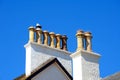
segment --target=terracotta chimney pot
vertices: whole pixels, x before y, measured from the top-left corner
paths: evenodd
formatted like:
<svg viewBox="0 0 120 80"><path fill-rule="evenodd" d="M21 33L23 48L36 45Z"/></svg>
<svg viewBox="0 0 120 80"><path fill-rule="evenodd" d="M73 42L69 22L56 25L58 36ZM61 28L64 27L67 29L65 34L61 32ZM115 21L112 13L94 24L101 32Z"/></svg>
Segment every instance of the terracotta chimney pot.
<svg viewBox="0 0 120 80"><path fill-rule="evenodd" d="M84 32L82 30L78 30L76 35L77 39L77 52L79 50L83 50L84 48Z"/></svg>
<svg viewBox="0 0 120 80"><path fill-rule="evenodd" d="M42 42L42 38L41 40L42 34L42 30L40 25L38 24L36 24L36 42L39 44L43 43Z"/></svg>
<svg viewBox="0 0 120 80"><path fill-rule="evenodd" d="M61 35L60 34L56 34L56 48L60 49L61 48L60 45Z"/></svg>
<svg viewBox="0 0 120 80"><path fill-rule="evenodd" d="M92 51L92 36L91 32L85 32L86 45L86 50L88 51Z"/></svg>
<svg viewBox="0 0 120 80"><path fill-rule="evenodd" d="M55 38L55 33L53 32L51 32L49 33L50 37L50 46L54 48L55 48L54 40Z"/></svg>
<svg viewBox="0 0 120 80"><path fill-rule="evenodd" d="M34 42L34 32L35 30L33 26L30 26L29 29L29 42Z"/></svg>
<svg viewBox="0 0 120 80"><path fill-rule="evenodd" d="M45 46L46 44L48 47L48 35L49 35L48 31L43 31L44 38L44 42L43 42Z"/></svg>

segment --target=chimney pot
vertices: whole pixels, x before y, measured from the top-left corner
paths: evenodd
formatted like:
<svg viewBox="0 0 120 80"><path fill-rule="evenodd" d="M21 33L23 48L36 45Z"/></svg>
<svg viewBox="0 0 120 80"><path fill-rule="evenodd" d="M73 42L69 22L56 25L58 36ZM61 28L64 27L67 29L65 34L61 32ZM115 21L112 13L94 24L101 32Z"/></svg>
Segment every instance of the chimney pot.
<svg viewBox="0 0 120 80"><path fill-rule="evenodd" d="M57 34L55 35L60 37L62 35L59 34Z"/></svg>
<svg viewBox="0 0 120 80"><path fill-rule="evenodd" d="M67 50L67 39L68 39L66 35L64 35L61 37L62 41L62 48L63 50Z"/></svg>
<svg viewBox="0 0 120 80"><path fill-rule="evenodd" d="M62 38L67 39L68 39L66 35L63 35Z"/></svg>
<svg viewBox="0 0 120 80"><path fill-rule="evenodd" d="M86 42L85 41L86 45L86 50L88 51L92 51L92 36L91 32L86 32L84 33Z"/></svg>
<svg viewBox="0 0 120 80"><path fill-rule="evenodd" d="M84 33L82 30L78 30L76 36L83 36L83 32Z"/></svg>
<svg viewBox="0 0 120 80"><path fill-rule="evenodd" d="M79 50L83 50L84 48L84 32L82 30L78 30L76 35L77 39L77 52Z"/></svg>
<svg viewBox="0 0 120 80"><path fill-rule="evenodd" d="M84 32L85 36L90 37L92 37L92 33L90 32L85 32L85 34Z"/></svg>
<svg viewBox="0 0 120 80"><path fill-rule="evenodd" d="M42 38L41 40L42 34L42 29L38 27L36 27L36 42L39 44L43 43L42 42Z"/></svg>
<svg viewBox="0 0 120 80"><path fill-rule="evenodd" d="M49 33L50 37L50 46L54 48L55 47L54 43L55 33L53 32L51 32Z"/></svg>
<svg viewBox="0 0 120 80"><path fill-rule="evenodd" d="M45 33L50 33L46 30L42 31Z"/></svg>
<svg viewBox="0 0 120 80"><path fill-rule="evenodd" d="M43 41L44 45L48 45L48 38L49 32L45 30L44 32L43 30L44 38L44 43Z"/></svg>
<svg viewBox="0 0 120 80"><path fill-rule="evenodd" d="M35 30L33 26L30 26L29 29L29 42L34 42L34 34Z"/></svg>
<svg viewBox="0 0 120 80"><path fill-rule="evenodd" d="M60 41L61 35L60 34L56 34L56 48L60 49Z"/></svg>
<svg viewBox="0 0 120 80"><path fill-rule="evenodd" d="M53 32L48 33L51 35L55 35L55 33Z"/></svg>

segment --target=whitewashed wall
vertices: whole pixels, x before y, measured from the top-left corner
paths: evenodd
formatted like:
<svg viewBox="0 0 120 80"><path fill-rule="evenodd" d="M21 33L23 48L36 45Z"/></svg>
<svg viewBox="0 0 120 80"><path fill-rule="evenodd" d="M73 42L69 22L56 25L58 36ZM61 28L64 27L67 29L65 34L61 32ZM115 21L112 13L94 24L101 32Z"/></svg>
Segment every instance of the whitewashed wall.
<svg viewBox="0 0 120 80"><path fill-rule="evenodd" d="M82 68L83 76L83 80L100 80L99 69L99 57L95 55L87 53L86 54L85 52L81 54L82 58L81 61L82 59Z"/></svg>
<svg viewBox="0 0 120 80"><path fill-rule="evenodd" d="M70 74L72 74L71 61L71 57L69 56L71 53L67 51L59 50L61 49L52 48L48 46L43 45L39 45L36 43L29 43L25 45L26 51L26 75L30 75L30 72L46 61L52 57L56 57L62 64Z"/></svg>
<svg viewBox="0 0 120 80"><path fill-rule="evenodd" d="M73 80L100 80L99 69L99 59L100 55L95 53L81 50L77 52L76 52L71 55L73 63Z"/></svg>
<svg viewBox="0 0 120 80"><path fill-rule="evenodd" d="M51 65L43 71L31 79L34 80L70 80L65 74L64 72L59 69L60 68L56 66L58 65L53 64Z"/></svg>

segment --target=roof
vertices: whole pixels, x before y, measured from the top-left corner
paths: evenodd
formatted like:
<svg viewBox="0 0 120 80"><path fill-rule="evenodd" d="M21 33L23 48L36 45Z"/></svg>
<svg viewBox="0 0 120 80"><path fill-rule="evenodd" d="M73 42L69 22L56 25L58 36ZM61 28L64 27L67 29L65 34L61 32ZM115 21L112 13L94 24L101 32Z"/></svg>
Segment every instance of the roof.
<svg viewBox="0 0 120 80"><path fill-rule="evenodd" d="M50 58L50 59L46 61L46 62L39 66L34 70L32 72L30 76L26 77L25 74L22 75L16 78L15 80L30 80L34 77L39 73L43 71L48 67L54 63L57 63L58 65L63 71L70 79L71 80L73 80L72 76L71 76L63 66L58 60L57 58Z"/></svg>
<svg viewBox="0 0 120 80"><path fill-rule="evenodd" d="M13 80L25 80L26 78L25 74L23 74L18 77Z"/></svg>
<svg viewBox="0 0 120 80"><path fill-rule="evenodd" d="M118 72L114 74L106 77L101 80L120 80L120 72Z"/></svg>

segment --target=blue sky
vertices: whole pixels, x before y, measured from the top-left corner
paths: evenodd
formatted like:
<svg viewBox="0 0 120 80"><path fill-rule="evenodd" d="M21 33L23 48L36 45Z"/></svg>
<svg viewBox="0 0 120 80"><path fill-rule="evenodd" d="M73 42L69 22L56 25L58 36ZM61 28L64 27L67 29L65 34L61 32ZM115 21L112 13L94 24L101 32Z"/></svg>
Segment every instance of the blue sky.
<svg viewBox="0 0 120 80"><path fill-rule="evenodd" d="M52 31L56 33L65 34L68 36L68 47L69 51L74 52L75 52L76 48L77 47L75 34L78 29L81 29L85 31L91 31L93 36L92 43L93 47L93 51L98 53L102 55L100 61L100 73L101 77L104 77L114 73L120 71L120 19L120 1L118 0L58 0L19 0L21 1L13 0L0 0L0 31L0 62L1 63L0 70L0 80L11 80L16 77L24 73L25 69L25 50L24 46L28 41L28 27L32 25L35 27L36 23L40 23L42 25L42 29L45 30Z"/></svg>

